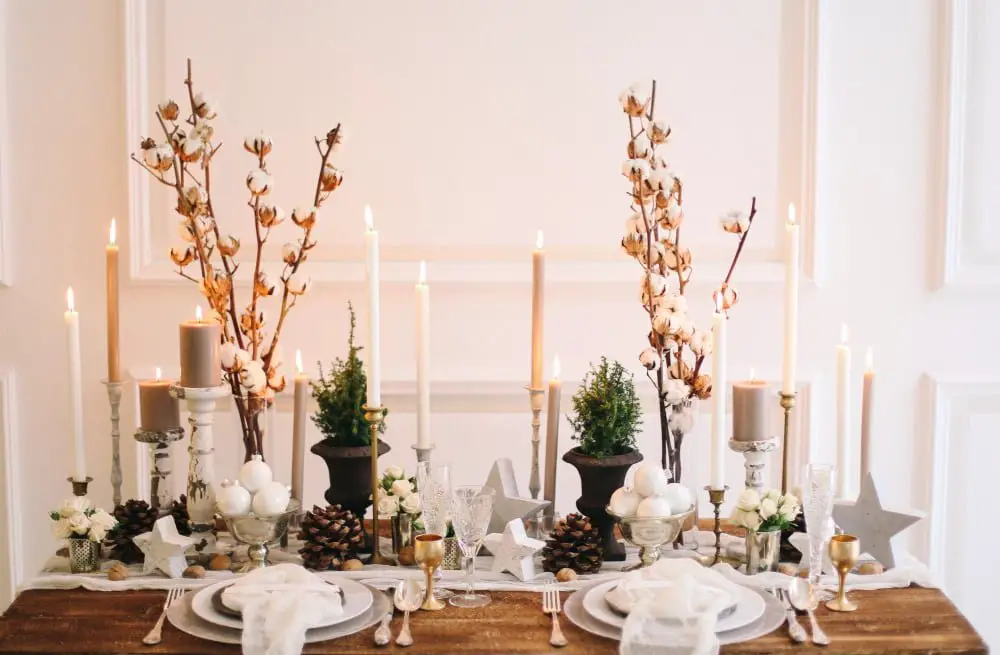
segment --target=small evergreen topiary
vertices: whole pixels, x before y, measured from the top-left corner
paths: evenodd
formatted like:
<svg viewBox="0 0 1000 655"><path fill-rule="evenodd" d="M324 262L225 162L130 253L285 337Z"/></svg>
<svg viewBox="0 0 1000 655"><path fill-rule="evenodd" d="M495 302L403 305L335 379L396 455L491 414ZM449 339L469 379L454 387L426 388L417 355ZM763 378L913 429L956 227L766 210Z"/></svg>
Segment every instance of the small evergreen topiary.
<svg viewBox="0 0 1000 655"><path fill-rule="evenodd" d="M346 360L336 359L327 375L323 370L322 363L318 363L320 377L311 383L312 395L319 407L312 419L327 440L336 446L370 446L369 426L364 419L363 407L366 402L366 375L362 361L357 355L363 348L354 344L354 333L356 325L356 317L350 301L348 307L350 315L349 352ZM385 432L385 421L379 427L380 434Z"/></svg>
<svg viewBox="0 0 1000 655"><path fill-rule="evenodd" d="M617 361L609 362L603 355L596 369L593 364L573 398L574 416L569 420L574 432L573 439L580 442L579 451L584 455L600 458L632 452L636 447L635 437L641 424L641 406L634 386L632 374Z"/></svg>

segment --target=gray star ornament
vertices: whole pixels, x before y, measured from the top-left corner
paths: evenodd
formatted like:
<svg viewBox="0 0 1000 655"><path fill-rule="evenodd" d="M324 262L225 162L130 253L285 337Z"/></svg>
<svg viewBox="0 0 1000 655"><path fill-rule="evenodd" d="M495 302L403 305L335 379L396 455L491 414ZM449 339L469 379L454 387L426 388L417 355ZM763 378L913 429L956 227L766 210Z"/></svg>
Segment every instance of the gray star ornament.
<svg viewBox="0 0 1000 655"><path fill-rule="evenodd" d="M534 558L535 553L544 547L544 541L528 537L526 533L524 524L521 519L515 519L507 523L503 534L490 534L485 537L485 544L493 555L492 573L510 572L521 581L530 581L536 576Z"/></svg>
<svg viewBox="0 0 1000 655"><path fill-rule="evenodd" d="M195 539L182 536L178 533L172 516L168 515L157 520L153 527L152 531L133 537L133 541L145 555L143 570L144 574L152 573L158 569L172 578L180 578L187 567L187 561L184 553L186 549L196 543Z"/></svg>
<svg viewBox="0 0 1000 655"><path fill-rule="evenodd" d="M509 458L500 458L495 461L488 478L484 486L494 489L496 493L488 533L499 533L505 530L507 524L514 519L525 519L535 516L551 503L547 501L536 500L520 497L518 491L512 463Z"/></svg>
<svg viewBox="0 0 1000 655"><path fill-rule="evenodd" d="M843 501L836 503L833 509L833 517L836 524L847 534L858 537L861 554L867 553L884 566L887 570L896 566L897 556L902 550L893 543L894 537L924 517L923 513L912 510L906 511L892 511L884 508L880 500L873 476L870 472L863 482L860 494L855 502Z"/></svg>

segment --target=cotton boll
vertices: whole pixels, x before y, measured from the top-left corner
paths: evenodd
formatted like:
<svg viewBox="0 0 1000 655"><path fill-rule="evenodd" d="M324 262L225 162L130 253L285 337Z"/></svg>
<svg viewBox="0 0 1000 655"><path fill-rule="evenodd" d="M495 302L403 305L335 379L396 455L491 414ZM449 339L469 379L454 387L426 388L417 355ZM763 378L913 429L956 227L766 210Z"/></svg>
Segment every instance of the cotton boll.
<svg viewBox="0 0 1000 655"><path fill-rule="evenodd" d="M634 516L640 518L663 517L672 515L670 502L663 496L650 496L642 500L638 505Z"/></svg>
<svg viewBox="0 0 1000 655"><path fill-rule="evenodd" d="M673 514L685 512L693 507L694 500L689 488L679 483L669 483L663 496L669 503Z"/></svg>
<svg viewBox="0 0 1000 655"><path fill-rule="evenodd" d="M635 473L633 481L633 490L640 496L644 498L661 495L665 492L668 483L665 471L657 465L653 463L648 463L639 466Z"/></svg>
<svg viewBox="0 0 1000 655"><path fill-rule="evenodd" d="M637 494L630 490L623 487L615 491L612 495L609 504L611 511L620 516L634 516L638 506L642 500Z"/></svg>

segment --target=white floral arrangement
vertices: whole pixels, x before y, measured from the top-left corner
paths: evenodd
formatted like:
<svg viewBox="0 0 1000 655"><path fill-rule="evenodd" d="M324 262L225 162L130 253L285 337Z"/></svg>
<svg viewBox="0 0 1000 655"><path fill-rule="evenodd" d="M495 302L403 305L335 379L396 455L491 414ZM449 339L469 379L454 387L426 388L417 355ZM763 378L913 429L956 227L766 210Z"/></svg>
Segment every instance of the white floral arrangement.
<svg viewBox="0 0 1000 655"><path fill-rule="evenodd" d="M49 515L54 522L52 527L54 535L59 539L87 539L91 541L100 543L104 540L108 532L118 525L118 521L103 509L94 507L89 499L85 497L73 497L63 501L59 509L51 511Z"/></svg>
<svg viewBox="0 0 1000 655"><path fill-rule="evenodd" d="M415 478L407 477L403 467L391 466L385 469L380 480L379 489L379 496L377 500L379 514L382 516L393 517L403 513L416 517L420 515L422 511L420 497L417 491Z"/></svg>
<svg viewBox="0 0 1000 655"><path fill-rule="evenodd" d="M783 495L777 489L770 489L761 494L752 489L746 489L740 495L732 517L734 523L751 531L757 532L785 530L800 512L800 502L798 498L790 493Z"/></svg>

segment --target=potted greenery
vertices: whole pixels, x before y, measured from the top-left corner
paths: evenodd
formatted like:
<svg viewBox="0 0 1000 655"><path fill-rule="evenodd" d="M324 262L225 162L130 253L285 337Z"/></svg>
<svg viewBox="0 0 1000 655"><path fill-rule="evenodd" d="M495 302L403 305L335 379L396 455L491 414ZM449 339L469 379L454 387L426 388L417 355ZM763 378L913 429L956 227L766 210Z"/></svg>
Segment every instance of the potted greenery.
<svg viewBox="0 0 1000 655"><path fill-rule="evenodd" d="M358 354L362 348L353 343L356 321L353 308L349 302L350 328L347 360L337 359L325 374L320 363L318 379L312 382L312 396L316 401L318 408L312 419L325 438L311 447L311 451L325 460L329 472L330 486L324 495L329 504L338 504L362 517L371 502L370 432L362 408L366 402L366 375L363 364ZM378 457L386 454L391 448L383 441L378 439ZM379 427L379 433L384 433L384 421Z"/></svg>
<svg viewBox="0 0 1000 655"><path fill-rule="evenodd" d="M582 493L576 504L578 509L596 524L601 534L604 559L610 561L625 560L625 548L613 537L614 523L605 510L614 491L623 485L627 469L644 458L636 448L635 437L641 424L641 406L634 386L632 374L616 361L610 362L603 356L598 367L592 366L573 398L573 417L569 420L574 432L573 439L580 444L564 454L563 460L576 467L580 475Z"/></svg>

